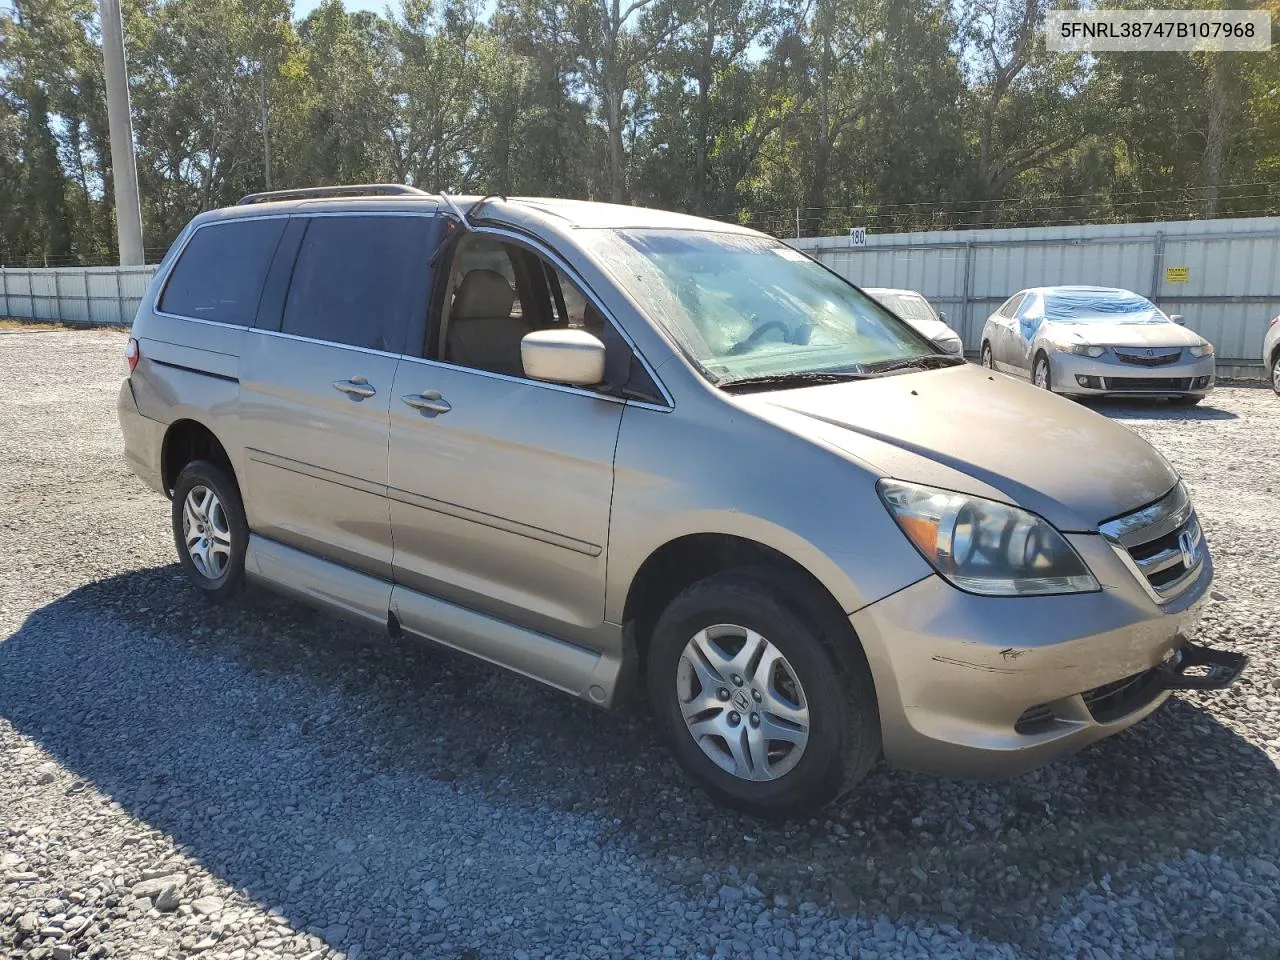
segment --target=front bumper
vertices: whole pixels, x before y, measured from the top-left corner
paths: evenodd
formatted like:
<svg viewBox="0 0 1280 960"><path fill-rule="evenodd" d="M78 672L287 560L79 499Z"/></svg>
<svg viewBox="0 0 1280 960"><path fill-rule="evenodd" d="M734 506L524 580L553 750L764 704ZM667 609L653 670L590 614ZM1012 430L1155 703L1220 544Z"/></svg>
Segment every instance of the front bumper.
<svg viewBox="0 0 1280 960"><path fill-rule="evenodd" d="M1169 695L1178 649L1190 655L1189 639L1198 624L1201 601L1212 579L1212 561L1207 552L1196 581L1169 604L1157 605L1098 535L1069 535L1103 587L1090 594L1015 598L980 597L962 592L934 575L854 613L850 619L864 647L876 686L886 760L899 767L952 776L1006 776L1029 770L1134 724L1159 707Z"/></svg>
<svg viewBox="0 0 1280 960"><path fill-rule="evenodd" d="M1152 367L1121 362L1109 351L1099 358L1090 358L1051 350L1048 354L1054 390L1059 393L1083 396L1125 395L1138 396L1159 396L1204 395L1213 387L1215 380L1215 359L1212 355L1195 360L1184 350L1182 359L1175 363Z"/></svg>

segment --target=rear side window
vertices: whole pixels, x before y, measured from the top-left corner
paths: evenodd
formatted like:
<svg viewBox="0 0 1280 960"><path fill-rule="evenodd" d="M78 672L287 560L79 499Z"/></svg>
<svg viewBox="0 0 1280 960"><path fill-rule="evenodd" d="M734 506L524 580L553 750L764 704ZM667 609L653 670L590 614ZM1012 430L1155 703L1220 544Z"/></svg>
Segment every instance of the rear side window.
<svg viewBox="0 0 1280 960"><path fill-rule="evenodd" d="M366 216L312 218L300 247L284 311L282 333L394 353L403 352L408 328L425 313L429 272L427 242L429 219L422 217Z"/></svg>
<svg viewBox="0 0 1280 960"><path fill-rule="evenodd" d="M218 222L199 228L186 245L164 289L158 307L161 312L192 318L245 326L253 323L267 272L286 221L282 218Z"/></svg>

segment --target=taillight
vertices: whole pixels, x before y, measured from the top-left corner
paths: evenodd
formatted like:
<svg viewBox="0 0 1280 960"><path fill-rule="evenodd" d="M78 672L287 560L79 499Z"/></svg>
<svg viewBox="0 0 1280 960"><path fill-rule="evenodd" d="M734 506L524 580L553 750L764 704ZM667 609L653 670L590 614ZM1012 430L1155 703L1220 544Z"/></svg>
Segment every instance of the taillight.
<svg viewBox="0 0 1280 960"><path fill-rule="evenodd" d="M140 350L139 345L136 339L131 337L128 341L124 355L127 363L130 375L134 371L140 357Z"/></svg>

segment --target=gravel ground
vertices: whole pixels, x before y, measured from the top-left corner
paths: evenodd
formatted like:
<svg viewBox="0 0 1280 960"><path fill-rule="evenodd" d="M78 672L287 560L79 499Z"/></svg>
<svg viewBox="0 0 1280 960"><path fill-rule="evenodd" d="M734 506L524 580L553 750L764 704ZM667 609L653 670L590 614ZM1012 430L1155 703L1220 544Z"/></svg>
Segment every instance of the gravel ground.
<svg viewBox="0 0 1280 960"><path fill-rule="evenodd" d="M1280 402L1268 389L1222 388L1194 411L1161 406L1101 407L1154 442L1189 481L1219 567L1204 618L1204 639L1255 655L1247 677L1225 696L1180 695L1143 725L1036 773L998 784L937 780L878 769L856 795L811 822L771 826L716 808L675 773L638 708L611 714L472 663L377 636L255 590L224 610L201 603L178 575L165 502L144 489L123 464L114 409L124 338L119 334L52 332L0 337L7 375L0 384L0 957L402 958L665 957L1275 957L1280 954L1279 675L1273 654L1280 600Z"/></svg>

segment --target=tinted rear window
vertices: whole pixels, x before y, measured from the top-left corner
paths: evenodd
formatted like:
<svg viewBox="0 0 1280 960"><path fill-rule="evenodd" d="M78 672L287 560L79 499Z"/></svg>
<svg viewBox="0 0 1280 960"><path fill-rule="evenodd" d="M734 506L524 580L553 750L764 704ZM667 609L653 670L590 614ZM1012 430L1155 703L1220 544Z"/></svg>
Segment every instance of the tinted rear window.
<svg viewBox="0 0 1280 960"><path fill-rule="evenodd" d="M423 217L345 216L313 218L301 243L285 307L282 332L310 338L397 353L403 351L406 331L416 316L426 310L426 291L429 274L427 243L429 220Z"/></svg>
<svg viewBox="0 0 1280 960"><path fill-rule="evenodd" d="M237 325L252 325L272 257L286 222L282 217L273 219L232 221L207 225L197 230L184 249L164 289L158 309L170 314Z"/></svg>

